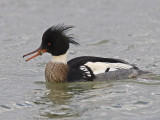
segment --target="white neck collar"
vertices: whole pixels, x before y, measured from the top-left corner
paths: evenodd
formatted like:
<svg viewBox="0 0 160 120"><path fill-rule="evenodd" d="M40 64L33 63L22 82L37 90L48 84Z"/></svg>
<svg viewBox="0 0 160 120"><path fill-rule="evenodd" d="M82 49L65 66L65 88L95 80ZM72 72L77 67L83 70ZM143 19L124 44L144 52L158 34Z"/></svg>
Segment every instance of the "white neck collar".
<svg viewBox="0 0 160 120"><path fill-rule="evenodd" d="M54 56L52 57L51 62L53 62L56 63L54 62L58 63L62 63L67 64L67 54L62 54L64 55Z"/></svg>

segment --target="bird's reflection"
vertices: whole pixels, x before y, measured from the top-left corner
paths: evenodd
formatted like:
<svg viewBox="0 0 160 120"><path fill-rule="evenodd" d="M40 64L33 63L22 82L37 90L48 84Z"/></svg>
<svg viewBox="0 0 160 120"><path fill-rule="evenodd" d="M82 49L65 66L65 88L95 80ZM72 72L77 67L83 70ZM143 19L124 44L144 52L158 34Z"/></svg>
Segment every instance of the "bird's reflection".
<svg viewBox="0 0 160 120"><path fill-rule="evenodd" d="M74 83L45 83L48 93L44 95L45 101L43 108L40 109L40 116L46 117L49 118L64 118L68 117L79 116L83 110L84 109L77 109L77 102L81 101L83 99L87 99L94 96L95 95L88 96L90 92L93 93L93 91L102 87L104 87L109 86L109 84L105 85L103 83L89 82L78 82ZM44 102L44 99L43 100Z"/></svg>
<svg viewBox="0 0 160 120"><path fill-rule="evenodd" d="M76 95L81 94L85 92L87 92L87 90L89 90L93 89L93 87L95 83L91 82L79 82L77 83L46 83L46 87L48 91L49 89L49 94L47 95L47 99L48 98L56 104L64 104L70 102L71 98L73 98L75 94Z"/></svg>
<svg viewBox="0 0 160 120"><path fill-rule="evenodd" d="M47 98L48 98L53 102L56 104L64 104L68 102L73 96L73 93L69 91L68 86L69 88L69 83L46 83L46 87L49 91L49 95L48 93Z"/></svg>

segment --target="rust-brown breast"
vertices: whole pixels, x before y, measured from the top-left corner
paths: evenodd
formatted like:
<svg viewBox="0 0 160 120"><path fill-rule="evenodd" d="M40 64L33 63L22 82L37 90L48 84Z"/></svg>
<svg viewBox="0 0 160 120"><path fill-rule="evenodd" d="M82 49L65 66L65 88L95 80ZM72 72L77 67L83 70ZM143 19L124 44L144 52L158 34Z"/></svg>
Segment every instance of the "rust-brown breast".
<svg viewBox="0 0 160 120"><path fill-rule="evenodd" d="M46 67L45 72L45 77L47 82L65 82L67 79L68 72L69 68L67 64L61 63L57 63L49 62Z"/></svg>

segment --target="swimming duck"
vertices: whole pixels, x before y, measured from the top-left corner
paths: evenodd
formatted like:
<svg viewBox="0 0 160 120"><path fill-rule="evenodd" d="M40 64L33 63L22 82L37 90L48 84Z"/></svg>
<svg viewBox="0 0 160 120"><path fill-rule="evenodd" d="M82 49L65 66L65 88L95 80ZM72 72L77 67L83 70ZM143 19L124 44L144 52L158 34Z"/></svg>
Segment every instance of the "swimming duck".
<svg viewBox="0 0 160 120"><path fill-rule="evenodd" d="M27 59L26 61L28 61L33 58L46 52L51 53L52 57L51 61L46 65L45 72L45 77L47 82L65 82L86 81L98 81L126 79L135 77L144 72L134 65L131 64L125 61L120 59L108 58L97 57L91 56L87 56L77 57L67 62L67 53L70 44L79 45L79 43L74 40L74 38L69 35L67 35L67 32L73 28L73 26L60 25L56 25L49 28L45 31L42 37L42 42L39 48L34 51L23 56L23 57L36 53L35 55Z"/></svg>

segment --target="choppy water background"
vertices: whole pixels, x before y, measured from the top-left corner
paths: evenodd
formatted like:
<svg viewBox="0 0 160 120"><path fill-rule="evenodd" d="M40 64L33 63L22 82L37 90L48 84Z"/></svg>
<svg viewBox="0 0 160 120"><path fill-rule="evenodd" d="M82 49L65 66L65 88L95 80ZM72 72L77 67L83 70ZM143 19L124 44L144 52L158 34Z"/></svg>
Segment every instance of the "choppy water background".
<svg viewBox="0 0 160 120"><path fill-rule="evenodd" d="M87 0L83 1L77 0L1 0L0 3L0 120L48 120L52 119L75 120L132 120L160 120L160 77L157 75L150 75L136 79L107 82L93 82L77 83L45 84L44 69L51 56L48 54L36 58L26 63L22 57L25 54L40 46L42 33L49 27L56 24L63 23L76 26L74 30L70 32L74 34L81 46L79 47L71 46L68 59L83 55L90 55L120 58L135 64L142 69L153 72L155 74L160 74L160 0Z"/></svg>

